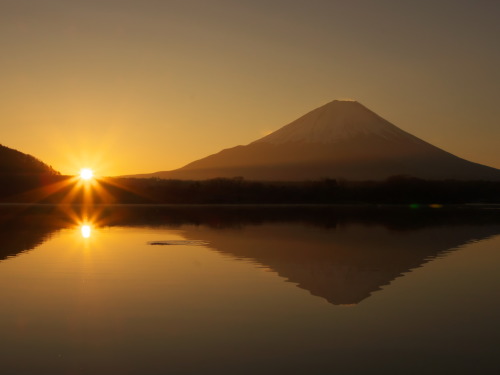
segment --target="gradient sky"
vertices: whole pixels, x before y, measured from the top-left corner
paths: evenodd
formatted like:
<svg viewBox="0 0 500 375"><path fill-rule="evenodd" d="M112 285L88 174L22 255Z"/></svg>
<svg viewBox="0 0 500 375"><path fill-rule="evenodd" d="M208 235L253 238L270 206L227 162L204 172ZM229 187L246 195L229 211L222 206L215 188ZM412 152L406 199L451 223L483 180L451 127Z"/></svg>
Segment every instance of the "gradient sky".
<svg viewBox="0 0 500 375"><path fill-rule="evenodd" d="M90 166L103 175L141 173L172 169L225 148L248 143L288 123L307 112L334 99L355 99L401 128L435 145L464 158L500 168L499 140L500 136L500 0L413 0L349 0L0 0L0 144L34 155L65 174L75 174L81 166Z"/></svg>

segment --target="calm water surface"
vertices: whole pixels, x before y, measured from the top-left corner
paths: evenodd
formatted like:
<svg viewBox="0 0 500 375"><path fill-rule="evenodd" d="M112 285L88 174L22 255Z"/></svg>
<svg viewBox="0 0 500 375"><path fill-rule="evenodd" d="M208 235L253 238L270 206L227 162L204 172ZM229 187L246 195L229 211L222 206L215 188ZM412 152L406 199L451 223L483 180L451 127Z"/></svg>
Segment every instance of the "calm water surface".
<svg viewBox="0 0 500 375"><path fill-rule="evenodd" d="M84 210L47 208L0 207L0 290L1 374L397 374L495 374L500 372L500 211L434 210L366 210L299 208L138 208L116 207Z"/></svg>

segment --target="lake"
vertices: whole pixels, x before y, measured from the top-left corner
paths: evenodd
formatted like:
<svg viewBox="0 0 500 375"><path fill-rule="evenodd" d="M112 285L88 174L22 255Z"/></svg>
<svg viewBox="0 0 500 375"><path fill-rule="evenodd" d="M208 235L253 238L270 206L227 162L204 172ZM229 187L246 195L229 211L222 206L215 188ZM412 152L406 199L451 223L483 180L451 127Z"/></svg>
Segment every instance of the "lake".
<svg viewBox="0 0 500 375"><path fill-rule="evenodd" d="M482 209L426 207L371 208L341 207L256 207L94 206L0 206L0 276L1 374L375 374L500 374L500 209L492 207Z"/></svg>

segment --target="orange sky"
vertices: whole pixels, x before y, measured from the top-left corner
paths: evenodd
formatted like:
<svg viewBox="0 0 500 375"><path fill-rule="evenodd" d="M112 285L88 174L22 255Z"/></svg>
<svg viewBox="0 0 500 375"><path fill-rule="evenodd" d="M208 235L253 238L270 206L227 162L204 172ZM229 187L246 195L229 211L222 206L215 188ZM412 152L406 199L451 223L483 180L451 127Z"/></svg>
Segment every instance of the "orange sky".
<svg viewBox="0 0 500 375"><path fill-rule="evenodd" d="M454 0L407 2L396 1L240 0L161 0L0 0L0 44L3 48L0 63L0 143L34 155L65 174L74 174L81 166L90 166L102 175L141 173L172 169L225 148L248 143L333 99L353 98L401 128L433 144L467 159L500 168L499 138L500 50L498 46L500 3L493 1L458 1Z"/></svg>

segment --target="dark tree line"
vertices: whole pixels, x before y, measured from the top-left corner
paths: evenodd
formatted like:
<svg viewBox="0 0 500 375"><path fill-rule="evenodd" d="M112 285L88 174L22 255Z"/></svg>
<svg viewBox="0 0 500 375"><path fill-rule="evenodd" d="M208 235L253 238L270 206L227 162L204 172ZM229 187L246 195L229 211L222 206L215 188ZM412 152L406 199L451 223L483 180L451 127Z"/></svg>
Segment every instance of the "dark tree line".
<svg viewBox="0 0 500 375"><path fill-rule="evenodd" d="M500 182L478 181L458 181L452 180L434 181L402 176L395 176L384 181L376 182L372 181L364 182L339 181L331 179L325 179L317 181L291 182L265 182L247 181L240 178L228 179L216 179L201 181L157 180L152 179L147 181L136 179L123 180L122 184L133 188L132 190L140 192L145 201L149 199L153 202L170 203L180 203L229 204L233 203L252 204L285 204L289 203L306 204L369 203L440 203L444 204L461 203L500 203ZM126 199L134 199L130 195ZM120 196L120 191L115 193Z"/></svg>
<svg viewBox="0 0 500 375"><path fill-rule="evenodd" d="M158 179L106 178L89 185L82 184L72 177L49 174L0 176L0 199L4 202L77 203L90 202L99 203L174 204L413 204L500 203L500 182L485 181L426 180L405 176L396 176L383 181L371 181L359 182L328 179L299 182L268 182L248 181L241 178L222 178L199 181L169 180Z"/></svg>

